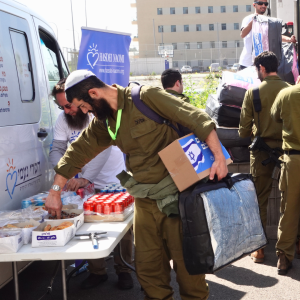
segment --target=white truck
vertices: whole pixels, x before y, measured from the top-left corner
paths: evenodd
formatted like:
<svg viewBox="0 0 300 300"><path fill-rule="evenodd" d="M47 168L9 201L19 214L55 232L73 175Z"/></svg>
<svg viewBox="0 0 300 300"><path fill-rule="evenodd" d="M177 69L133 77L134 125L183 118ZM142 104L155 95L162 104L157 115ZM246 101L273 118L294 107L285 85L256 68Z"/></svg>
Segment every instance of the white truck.
<svg viewBox="0 0 300 300"><path fill-rule="evenodd" d="M53 87L61 78L68 76L69 71L52 29L43 18L25 6L17 2L9 0L0 0L0 211L21 209L21 200L38 193L49 189L53 179L54 171L49 161L49 153L53 137L53 128L57 117L60 111L54 103L50 94ZM0 288L13 277L11 263L0 263ZM18 263L19 271L26 266L28 262Z"/></svg>

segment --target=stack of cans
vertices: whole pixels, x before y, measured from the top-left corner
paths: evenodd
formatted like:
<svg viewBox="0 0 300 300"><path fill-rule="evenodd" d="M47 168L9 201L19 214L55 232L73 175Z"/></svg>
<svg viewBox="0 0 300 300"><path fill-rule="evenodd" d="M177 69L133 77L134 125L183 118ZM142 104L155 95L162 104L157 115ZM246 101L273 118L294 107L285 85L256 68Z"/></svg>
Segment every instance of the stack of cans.
<svg viewBox="0 0 300 300"><path fill-rule="evenodd" d="M122 187L119 183L112 183L107 185L99 191L102 193L119 193L124 192L122 193L126 192L126 189Z"/></svg>
<svg viewBox="0 0 300 300"><path fill-rule="evenodd" d="M124 214L125 210L131 207L134 203L134 199L129 193L125 192L101 192L95 195L90 198L83 204L84 212L86 214L95 214L95 213L103 215L118 214Z"/></svg>

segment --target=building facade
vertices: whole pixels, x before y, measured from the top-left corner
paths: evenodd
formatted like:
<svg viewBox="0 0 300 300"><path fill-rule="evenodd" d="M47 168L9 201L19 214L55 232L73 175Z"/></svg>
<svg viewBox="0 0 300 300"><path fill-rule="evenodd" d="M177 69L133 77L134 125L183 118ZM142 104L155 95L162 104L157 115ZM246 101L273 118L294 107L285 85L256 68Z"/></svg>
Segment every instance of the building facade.
<svg viewBox="0 0 300 300"><path fill-rule="evenodd" d="M174 52L174 56L172 60L173 67L181 68L183 65L198 66L205 71L211 63L217 62L224 67L229 64L232 64L238 61L243 46L243 42L240 36L241 23L244 17L254 12L253 1L245 0L216 0L212 1L194 0L187 0L183 1L175 0L138 0L130 6L136 8L137 18L132 23L138 25L138 35L135 39L139 44L139 58L150 58L159 56L158 46L173 46Z"/></svg>

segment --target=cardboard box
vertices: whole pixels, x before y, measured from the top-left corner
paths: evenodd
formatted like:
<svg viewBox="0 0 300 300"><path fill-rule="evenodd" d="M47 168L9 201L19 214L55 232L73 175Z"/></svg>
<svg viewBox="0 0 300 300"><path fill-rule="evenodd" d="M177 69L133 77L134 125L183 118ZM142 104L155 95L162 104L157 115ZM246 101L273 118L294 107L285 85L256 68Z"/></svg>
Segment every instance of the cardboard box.
<svg viewBox="0 0 300 300"><path fill-rule="evenodd" d="M43 231L46 225L50 224L52 226L58 226L63 222L67 220L52 220L54 221L50 221L44 222L37 227L37 228L33 230L32 235L32 247L61 247L65 245L75 236L76 230L73 219L69 221L74 224L73 225L62 230L50 231Z"/></svg>
<svg viewBox="0 0 300 300"><path fill-rule="evenodd" d="M62 209L67 213L75 213L80 215L74 218L62 219L61 218L62 223L64 221L74 221L74 226L75 224L76 231L83 225L84 221L84 210L82 209ZM49 215L47 215L44 220L48 222L51 222L56 221L58 220L49 219Z"/></svg>
<svg viewBox="0 0 300 300"><path fill-rule="evenodd" d="M206 143L201 141L193 134L190 134L175 141L158 153L180 192L186 189L192 185L210 174L210 169L214 161L214 156ZM224 147L221 145L227 164L233 163L230 156Z"/></svg>
<svg viewBox="0 0 300 300"><path fill-rule="evenodd" d="M18 227L22 230L23 235L24 245L31 243L32 239L32 231L37 228L40 224L41 223L36 220L32 219L30 220L25 222L17 223L12 224ZM23 228L27 225L33 225L33 227L27 228Z"/></svg>
<svg viewBox="0 0 300 300"><path fill-rule="evenodd" d="M0 230L0 254L4 254L15 253L19 251L19 250L23 245L23 234L21 230L19 231ZM7 237L1 237L8 234L12 234L11 236Z"/></svg>

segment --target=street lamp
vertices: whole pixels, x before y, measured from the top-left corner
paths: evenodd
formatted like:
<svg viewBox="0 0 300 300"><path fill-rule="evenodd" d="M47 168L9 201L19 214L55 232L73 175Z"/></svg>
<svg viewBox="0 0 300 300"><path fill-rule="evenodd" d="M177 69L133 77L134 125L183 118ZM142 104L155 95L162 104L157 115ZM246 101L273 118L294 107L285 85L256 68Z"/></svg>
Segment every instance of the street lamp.
<svg viewBox="0 0 300 300"><path fill-rule="evenodd" d="M72 2L72 0L70 0L71 6L71 11L72 21L73 35L74 50L75 51L76 50L75 39L74 25L73 18Z"/></svg>

